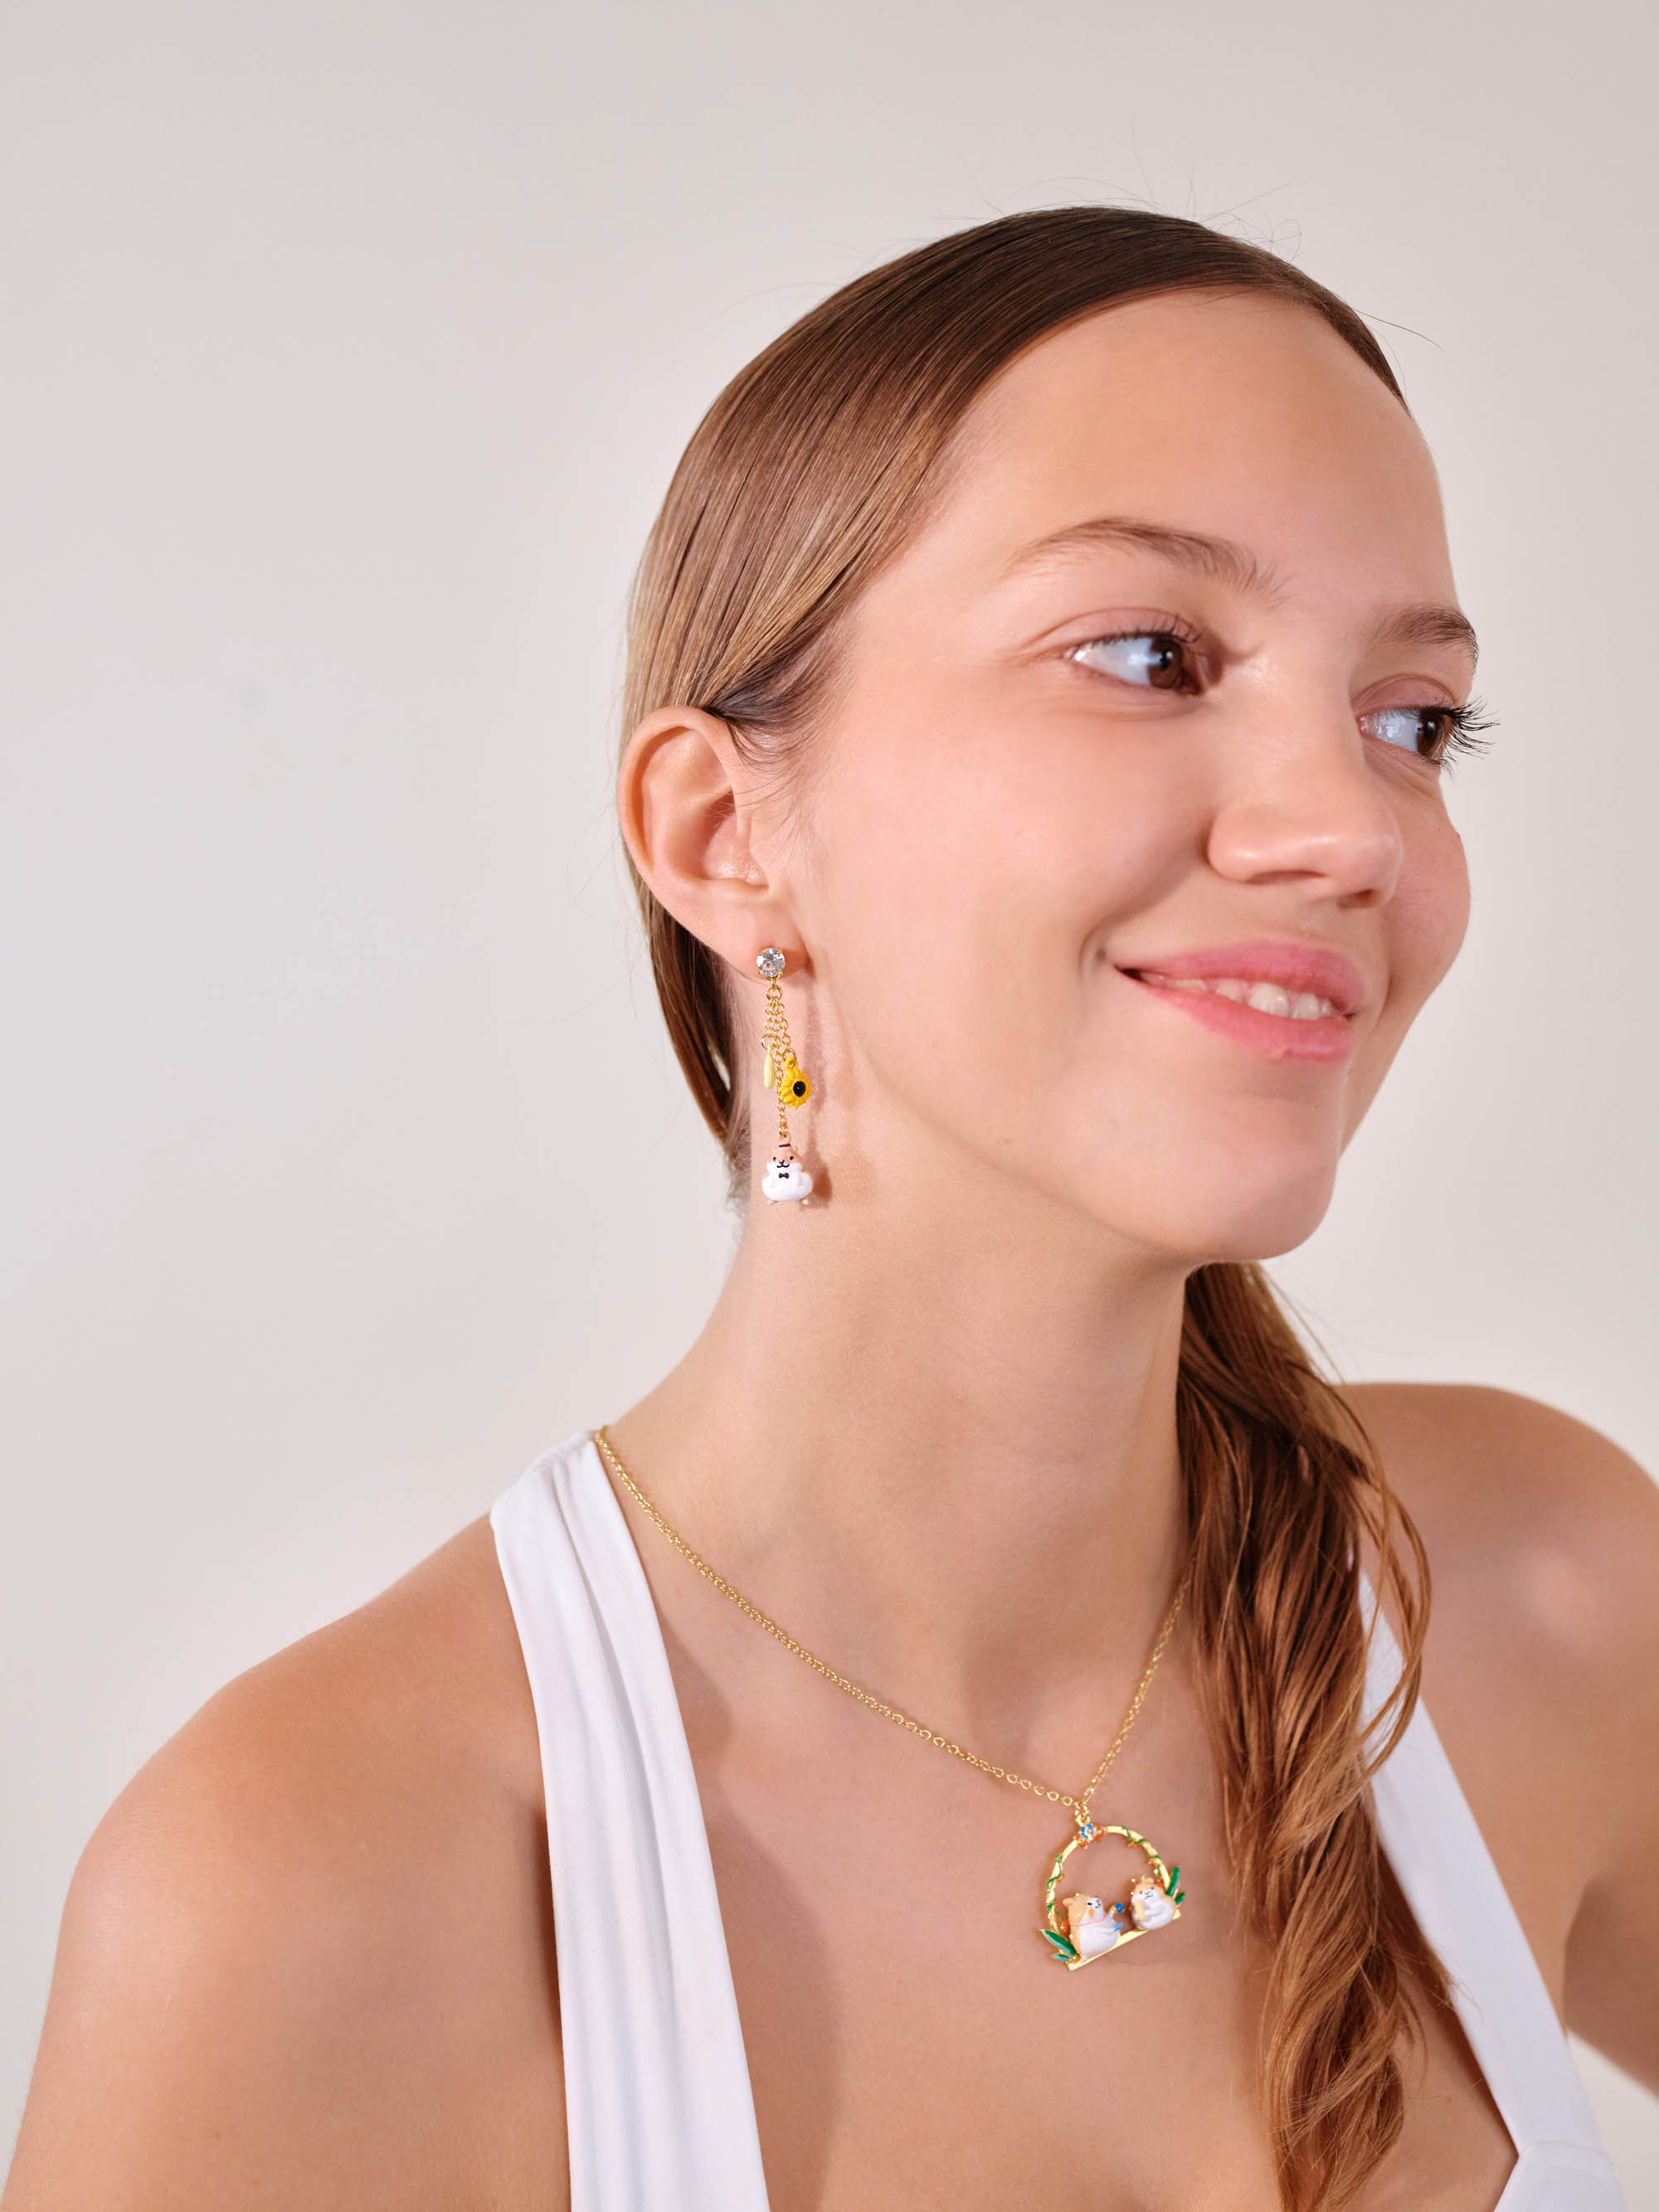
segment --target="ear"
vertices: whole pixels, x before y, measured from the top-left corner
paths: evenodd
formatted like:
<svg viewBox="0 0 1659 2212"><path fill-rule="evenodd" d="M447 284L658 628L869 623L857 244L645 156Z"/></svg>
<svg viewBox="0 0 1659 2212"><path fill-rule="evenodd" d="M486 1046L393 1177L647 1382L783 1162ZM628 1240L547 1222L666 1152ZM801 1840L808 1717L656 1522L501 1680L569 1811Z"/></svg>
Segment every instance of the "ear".
<svg viewBox="0 0 1659 2212"><path fill-rule="evenodd" d="M775 943L791 951L798 943L789 916L751 847L752 808L746 797L751 781L724 720L696 708L671 707L648 715L629 738L618 769L617 808L622 830L639 873L664 907L695 936L743 972L752 975L755 955L763 945Z"/></svg>

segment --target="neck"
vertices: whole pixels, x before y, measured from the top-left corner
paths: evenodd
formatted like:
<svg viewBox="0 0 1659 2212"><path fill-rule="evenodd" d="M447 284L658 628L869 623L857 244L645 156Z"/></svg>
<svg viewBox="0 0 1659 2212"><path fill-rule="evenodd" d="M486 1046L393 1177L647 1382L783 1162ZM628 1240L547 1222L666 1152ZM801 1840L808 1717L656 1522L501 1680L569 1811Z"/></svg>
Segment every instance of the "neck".
<svg viewBox="0 0 1659 2212"><path fill-rule="evenodd" d="M1174 1410L1185 1271L1107 1243L1095 1226L1042 1206L1018 1221L919 1205L911 1211L757 1203L725 1288L705 1329L681 1365L612 1429L617 1450L672 1523L721 1574L826 1661L927 1722L1010 1761L1066 1741L1072 1755L1112 1723L1111 1699L1131 1690L1185 1558Z"/></svg>

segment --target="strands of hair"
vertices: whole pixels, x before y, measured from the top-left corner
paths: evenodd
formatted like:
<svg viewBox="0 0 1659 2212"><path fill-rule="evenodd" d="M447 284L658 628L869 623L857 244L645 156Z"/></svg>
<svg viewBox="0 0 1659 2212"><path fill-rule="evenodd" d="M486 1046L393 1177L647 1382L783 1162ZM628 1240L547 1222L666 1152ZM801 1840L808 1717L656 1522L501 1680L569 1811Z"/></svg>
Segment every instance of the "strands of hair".
<svg viewBox="0 0 1659 2212"><path fill-rule="evenodd" d="M1261 2092L1285 2212L1348 2203L1399 2137L1404 2114L1401 2052L1421 2037L1422 2006L1450 2006L1443 1971L1421 1937L1379 1846L1367 1785L1416 1705L1429 1600L1423 1546L1350 1409L1316 1371L1260 1268L1228 1263L1199 1269L1188 1286L1176 1408L1194 1567L1188 1610L1234 1866L1273 1959L1260 2061ZM952 437L977 395L1026 348L1080 317L1138 298L1187 290L1264 293L1322 316L1404 404L1382 351L1357 313L1273 253L1182 217L1084 205L1006 217L925 246L845 286L784 332L720 393L686 448L643 556L630 611L625 727L672 702L722 716L742 746L789 774L833 673L840 620L918 528L951 473ZM671 917L635 876L659 998L679 1062L742 1189L750 1139L722 963ZM1405 1662L1401 1682L1370 1743L1360 1735L1366 1656L1358 1580L1364 1559L1395 1623Z"/></svg>

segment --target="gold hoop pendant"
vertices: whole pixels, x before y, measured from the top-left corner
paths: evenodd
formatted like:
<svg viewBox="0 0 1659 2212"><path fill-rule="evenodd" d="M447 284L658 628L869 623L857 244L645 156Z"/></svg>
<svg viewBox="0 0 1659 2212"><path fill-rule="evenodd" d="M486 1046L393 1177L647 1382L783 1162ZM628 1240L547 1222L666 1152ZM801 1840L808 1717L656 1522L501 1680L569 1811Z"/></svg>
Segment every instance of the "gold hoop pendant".
<svg viewBox="0 0 1659 2212"><path fill-rule="evenodd" d="M1178 1887L1180 1867L1168 1868L1147 1838L1123 1826L1084 1820L1054 1856L1044 1890L1044 1925L1037 1931L1051 1955L1073 1972L1178 1918L1185 1892ZM1131 1883L1128 1901L1107 1905L1101 1898L1077 1893L1060 1899L1059 1891L1065 1868L1073 1853L1106 1835L1118 1835L1146 1855L1149 1869Z"/></svg>

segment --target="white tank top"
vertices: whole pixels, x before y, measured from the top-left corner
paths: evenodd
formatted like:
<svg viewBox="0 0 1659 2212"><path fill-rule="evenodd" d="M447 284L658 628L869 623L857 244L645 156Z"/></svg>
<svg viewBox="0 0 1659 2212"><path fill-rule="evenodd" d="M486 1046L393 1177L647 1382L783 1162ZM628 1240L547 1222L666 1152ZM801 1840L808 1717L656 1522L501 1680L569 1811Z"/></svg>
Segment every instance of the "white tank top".
<svg viewBox="0 0 1659 2212"><path fill-rule="evenodd" d="M580 1431L544 1454L495 1501L489 1516L533 1693L544 1772L563 2045L573 2212L764 2212L768 2203L748 2069L697 1784L653 1601L627 1522L589 1433ZM1518 2154L1498 2212L1626 2212L1625 2203L1530 1947L1422 1703L1374 1786L1380 1838L1424 1933L1448 1970L1461 2021ZM1372 1642L1367 1712L1376 1711L1398 1674L1399 1650L1383 1620Z"/></svg>

